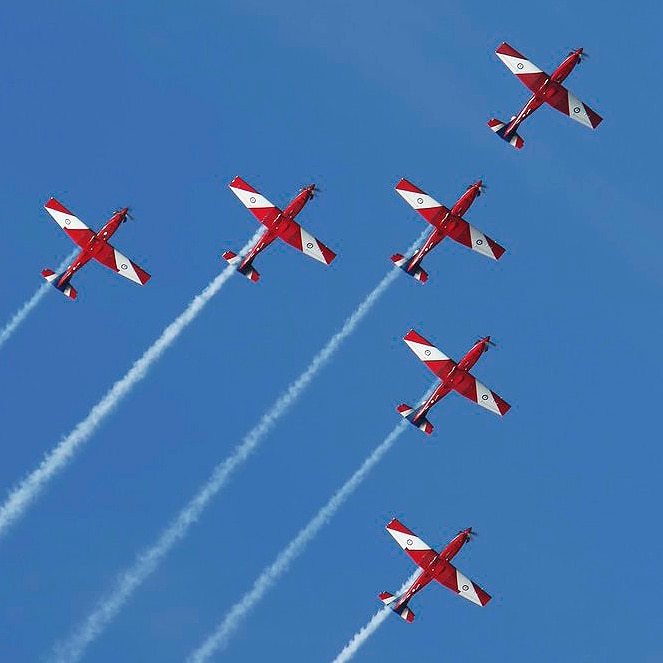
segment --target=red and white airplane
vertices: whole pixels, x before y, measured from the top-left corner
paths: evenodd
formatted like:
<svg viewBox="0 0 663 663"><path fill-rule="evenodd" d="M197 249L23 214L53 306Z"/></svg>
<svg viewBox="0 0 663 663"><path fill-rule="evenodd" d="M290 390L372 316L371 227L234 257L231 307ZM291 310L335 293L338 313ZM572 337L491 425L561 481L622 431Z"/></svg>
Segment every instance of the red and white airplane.
<svg viewBox="0 0 663 663"><path fill-rule="evenodd" d="M464 598L480 606L484 606L491 600L491 596L451 564L451 560L470 539L472 532L471 527L461 531L439 554L396 519L394 519L387 524L386 529L401 547L423 571L408 589L398 597L383 591L379 596L380 600L403 619L411 623L416 616L407 605L413 596L433 580L438 582Z"/></svg>
<svg viewBox="0 0 663 663"><path fill-rule="evenodd" d="M82 250L75 259L62 274L57 275L54 271L47 269L42 270L41 275L55 287L72 300L77 298L77 292L70 283L72 278L77 271L93 258L99 262L122 276L143 286L151 277L143 270L111 245L108 240L129 217L129 208L124 208L116 212L100 231L96 233L89 228L78 218L52 197L45 205L45 209L56 222L64 231Z"/></svg>
<svg viewBox="0 0 663 663"><path fill-rule="evenodd" d="M228 186L240 200L266 228L265 232L243 258L230 251L223 252L223 258L232 265L237 265L237 270L255 283L259 278L259 273L253 268L252 264L257 255L278 237L306 255L326 264L330 264L337 255L309 233L294 220L309 200L314 197L317 188L314 184L303 188L283 211L274 205L250 185L240 178L236 176Z"/></svg>
<svg viewBox="0 0 663 663"><path fill-rule="evenodd" d="M590 128L596 128L603 119L598 114L561 84L585 56L582 48L572 51L567 57L550 76L505 42L497 48L496 54L512 73L516 75L533 94L522 110L507 123L493 118L487 123L492 130L517 149L521 149L525 142L517 133L518 127L525 119L542 105L546 103L573 119Z"/></svg>
<svg viewBox="0 0 663 663"><path fill-rule="evenodd" d="M406 404L401 404L397 409L402 416L428 435L432 432L433 426L426 417L430 409L442 398L454 390L483 407L501 416L512 407L498 395L476 379L469 371L493 343L489 336L480 339L457 364L414 330L410 330L404 337L404 341L414 353L441 381L429 398L417 410Z"/></svg>
<svg viewBox="0 0 663 663"><path fill-rule="evenodd" d="M419 266L426 254L447 236L456 241L488 257L497 260L506 252L504 248L475 228L462 218L476 199L482 193L484 186L481 180L471 185L450 210L403 177L396 186L396 190L406 202L435 228L421 247L411 256L406 258L401 254L394 254L391 259L399 267L422 283L427 282L428 273Z"/></svg>

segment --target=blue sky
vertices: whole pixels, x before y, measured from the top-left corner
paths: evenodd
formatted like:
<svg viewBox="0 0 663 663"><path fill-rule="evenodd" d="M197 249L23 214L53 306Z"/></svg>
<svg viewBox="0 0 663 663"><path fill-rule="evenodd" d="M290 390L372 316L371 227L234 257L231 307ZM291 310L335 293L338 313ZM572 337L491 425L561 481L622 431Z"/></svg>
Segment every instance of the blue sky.
<svg viewBox="0 0 663 663"><path fill-rule="evenodd" d="M6 320L40 286L40 269L57 265L73 248L41 206L53 194L95 229L119 206L131 205L136 221L121 228L114 243L154 276L142 289L92 264L75 281L80 300L72 304L53 290L0 352L4 451L0 483L7 492L76 424L222 267L221 251L241 248L257 226L225 185L238 173L276 204L285 204L301 186L315 181L325 192L304 210L300 221L340 255L328 268L277 245L258 259L259 285L234 277L1 543L0 658L16 662L41 660L81 621L139 550L147 546L389 269L391 253L403 251L423 230L423 222L392 190L403 175L449 205L479 176L490 186L466 217L508 249L498 265L446 241L424 263L431 279L424 287L402 275L200 521L87 653L93 661L181 661L196 647L274 557L397 424L396 404L417 401L431 380L400 339L413 326L456 359L481 335L491 334L500 347L483 357L474 374L514 405L503 421L452 394L432 412L433 438L409 429L352 498L248 619L219 660L330 660L378 608L377 593L398 588L414 569L383 528L396 515L436 547L470 524L481 536L461 553L457 565L495 597L483 611L437 587L417 596L413 626L390 618L357 656L361 660L552 661L659 661L660 504L658 427L663 231L660 226L658 96L650 71L659 58L660 7L608 11L603 2L560 2L524 11L522 4L477 2L463 9L430 2L267 3L246 1L222 3L30 3L4 8L1 182L4 283L0 309ZM592 57L568 79L568 86L606 119L594 133L547 108L523 124L524 150L516 153L485 126L489 117L510 118L528 95L493 53L504 39L549 71L572 49L582 45Z"/></svg>

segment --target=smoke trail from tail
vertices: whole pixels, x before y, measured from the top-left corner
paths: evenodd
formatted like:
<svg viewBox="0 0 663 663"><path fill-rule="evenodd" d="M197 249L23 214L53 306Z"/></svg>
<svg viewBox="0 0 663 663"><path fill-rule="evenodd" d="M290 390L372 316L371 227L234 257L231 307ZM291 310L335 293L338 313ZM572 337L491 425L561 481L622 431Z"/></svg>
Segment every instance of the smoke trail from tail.
<svg viewBox="0 0 663 663"><path fill-rule="evenodd" d="M89 645L97 638L120 611L133 594L156 569L175 544L186 536L190 527L198 520L209 503L225 486L234 471L242 465L279 420L294 404L311 382L339 348L343 341L350 335L380 297L399 274L398 268L392 268L346 320L341 328L315 356L307 368L279 397L227 458L216 466L211 476L208 480L163 531L155 543L138 554L132 566L120 573L112 589L76 629L70 638L54 647L54 660L60 663L72 663L81 659ZM425 233L419 237L415 246L425 238Z"/></svg>
<svg viewBox="0 0 663 663"><path fill-rule="evenodd" d="M376 612L369 622L365 625L351 638L343 649L332 662L334 663L345 663L351 659L359 649L377 630L385 620L389 617L391 610L387 605ZM421 571L417 570L412 575L401 587L398 592L398 596L405 591L414 581Z"/></svg>
<svg viewBox="0 0 663 663"><path fill-rule="evenodd" d="M251 610L264 596L302 553L306 547L324 526L329 523L338 510L360 485L373 468L393 445L409 424L403 419L383 441L364 461L360 467L342 486L295 537L263 571L255 581L251 589L229 610L225 617L212 634L187 659L187 663L204 663L217 651L227 646L233 633L241 624ZM432 392L428 390L426 397Z"/></svg>
<svg viewBox="0 0 663 663"><path fill-rule="evenodd" d="M4 345L40 302L46 294L51 286L48 282L44 282L36 291L32 297L23 304L0 332L0 350ZM74 250L70 255L66 257L56 270L58 274L63 271L74 258L77 254L79 250Z"/></svg>
<svg viewBox="0 0 663 663"><path fill-rule="evenodd" d="M145 377L152 366L174 342L185 328L195 319L212 297L216 294L235 271L234 267L228 266L217 276L191 301L187 307L162 333L159 337L132 366L125 376L118 380L80 423L52 449L46 454L40 465L19 483L11 492L0 508L0 538L5 534L11 525L19 519L44 488L49 480L65 468L72 459L75 453L92 435L105 419L130 392L137 383ZM253 239L245 246L244 252L259 235L257 232Z"/></svg>

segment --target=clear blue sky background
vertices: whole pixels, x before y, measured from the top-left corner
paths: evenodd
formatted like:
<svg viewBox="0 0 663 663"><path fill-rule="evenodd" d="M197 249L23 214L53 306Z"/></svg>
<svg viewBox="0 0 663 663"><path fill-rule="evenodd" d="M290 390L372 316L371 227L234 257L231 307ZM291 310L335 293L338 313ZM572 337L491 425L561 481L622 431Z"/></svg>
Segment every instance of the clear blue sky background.
<svg viewBox="0 0 663 663"><path fill-rule="evenodd" d="M73 247L41 207L54 194L95 229L119 206L130 205L137 220L120 228L115 244L154 276L142 289L93 264L77 277L78 303L51 292L0 354L0 419L4 430L0 485L6 492L73 427L223 266L221 251L241 248L257 225L225 185L238 173L280 205L311 180L325 189L300 220L340 255L328 269L280 245L259 258L259 285L235 276L0 545L0 659L13 662L41 660L87 613L140 548L146 547L390 267L390 254L404 250L424 228L423 222L392 190L404 175L449 205L479 176L490 185L467 218L509 249L498 265L446 241L425 262L431 278L425 287L402 275L262 447L89 652L90 661L181 661L207 634L260 572L397 423L396 404L417 401L431 379L400 339L413 326L456 359L482 334L492 334L501 346L481 359L475 374L514 405L503 421L454 395L433 410L434 437L410 430L244 625L224 656L231 661L329 661L379 606L377 592L396 589L414 569L383 528L395 514L436 547L470 524L481 533L456 562L495 598L483 611L438 587L417 596L413 626L391 618L358 655L358 661L657 661L661 659L660 388L661 285L660 92L656 76L663 11L652 2L618 11L602 2L474 3L464 9L437 2L243 2L14 3L3 8L0 193L3 215L0 251L4 284L0 311L6 319L40 286L40 269L55 266ZM491 134L485 123L492 116L508 120L528 96L493 53L504 39L549 71L572 49L583 45L592 57L569 78L569 88L606 118L595 133L544 108L521 127L527 145L518 153Z"/></svg>

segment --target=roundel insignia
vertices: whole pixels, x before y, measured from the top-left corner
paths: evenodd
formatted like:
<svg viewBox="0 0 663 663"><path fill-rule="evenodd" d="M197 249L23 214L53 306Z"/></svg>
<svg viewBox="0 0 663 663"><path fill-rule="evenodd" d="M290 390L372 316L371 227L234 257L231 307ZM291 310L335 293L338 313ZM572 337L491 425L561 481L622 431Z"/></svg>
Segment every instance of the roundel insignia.
<svg viewBox="0 0 663 663"><path fill-rule="evenodd" d="M71 223L71 219L67 218L65 220L65 224L68 225L72 224Z"/></svg>
<svg viewBox="0 0 663 663"><path fill-rule="evenodd" d="M410 538L409 537L406 541L406 543L409 547L410 546L413 544L413 540Z"/></svg>
<svg viewBox="0 0 663 663"><path fill-rule="evenodd" d="M468 591L469 589L469 585L465 584L461 586L463 591Z"/></svg>
<svg viewBox="0 0 663 663"><path fill-rule="evenodd" d="M121 269L125 270L128 269L128 265L125 263L123 263L120 265Z"/></svg>
<svg viewBox="0 0 663 663"><path fill-rule="evenodd" d="M481 239L477 239L476 242L477 245L481 245L483 244L483 240Z"/></svg>
<svg viewBox="0 0 663 663"><path fill-rule="evenodd" d="M577 106L573 108L573 112L575 113L579 113L580 112L580 108L581 107Z"/></svg>
<svg viewBox="0 0 663 663"><path fill-rule="evenodd" d="M517 63L517 67L520 71L521 70L525 67L524 66L522 62L518 62L520 63Z"/></svg>
<svg viewBox="0 0 663 663"><path fill-rule="evenodd" d="M430 356L431 354L431 353L430 349L426 349L424 352L424 353L426 356Z"/></svg>
<svg viewBox="0 0 663 663"><path fill-rule="evenodd" d="M256 202L256 198L253 196L252 195L249 199L250 203L255 204Z"/></svg>
<svg viewBox="0 0 663 663"><path fill-rule="evenodd" d="M314 245L312 242L308 242L306 246L307 246L308 249L312 249Z"/></svg>
<svg viewBox="0 0 663 663"><path fill-rule="evenodd" d="M488 396L487 394L483 394L481 397L484 401L488 400Z"/></svg>
<svg viewBox="0 0 663 663"><path fill-rule="evenodd" d="M418 197L417 199L417 203L419 204L423 204L424 200L422 197Z"/></svg>

